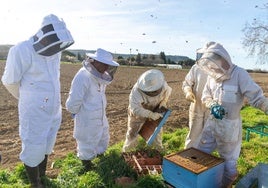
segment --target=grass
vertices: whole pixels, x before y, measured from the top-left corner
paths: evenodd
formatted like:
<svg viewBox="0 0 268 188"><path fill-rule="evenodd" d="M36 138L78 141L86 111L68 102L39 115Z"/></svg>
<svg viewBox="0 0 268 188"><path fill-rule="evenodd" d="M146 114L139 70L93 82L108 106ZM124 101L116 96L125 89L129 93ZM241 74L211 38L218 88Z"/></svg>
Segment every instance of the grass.
<svg viewBox="0 0 268 188"><path fill-rule="evenodd" d="M258 134L254 133L250 133L250 138L249 142L245 141L246 137L246 128L251 127L262 125L268 125L268 116L264 114L261 110L248 106L244 106L241 112L243 128L243 139L241 151L238 163L239 179L245 175L248 171L254 167L259 163L267 163L268 161L268 137L266 136L262 137Z"/></svg>
<svg viewBox="0 0 268 188"><path fill-rule="evenodd" d="M70 153L62 160L56 160L53 167L61 170L56 179L45 178L44 181L47 187L54 188L73 187L84 188L88 187L93 188L120 188L120 186L115 183L115 179L124 176L130 177L135 181L131 184L123 187L134 188L163 188L167 187L161 175L154 175L138 176L134 170L130 166L126 164L122 156L121 149L124 142L120 142L110 147L103 156L98 157L93 160L95 167L93 170L86 173L81 173L82 169L81 161L78 159L74 153ZM259 163L266 163L268 160L268 137L259 137L261 136L253 133L251 133L249 142L245 141L246 128L262 124L268 125L268 116L259 110L246 105L242 110L241 113L243 121L243 140L240 157L239 156L238 165L239 176L237 182L241 178L251 169ZM23 164L19 164L12 172L4 169L0 169L0 187L7 188L22 187L29 187L29 184ZM179 129L174 132L166 133L163 136L163 143L166 150L161 154L165 155L183 150L185 138L188 130L186 127L182 129ZM140 139L138 149L146 147L144 140Z"/></svg>

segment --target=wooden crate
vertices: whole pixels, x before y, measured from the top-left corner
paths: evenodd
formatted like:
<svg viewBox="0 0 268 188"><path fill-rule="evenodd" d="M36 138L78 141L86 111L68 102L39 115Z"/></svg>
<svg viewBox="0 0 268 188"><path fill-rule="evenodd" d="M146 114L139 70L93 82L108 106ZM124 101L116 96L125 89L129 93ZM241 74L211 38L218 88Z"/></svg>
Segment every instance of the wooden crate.
<svg viewBox="0 0 268 188"><path fill-rule="evenodd" d="M138 151L132 152L125 152L122 154L125 161L136 171L138 175L142 175L151 174L151 175L160 174L162 173L162 157L160 153L156 150L151 149L151 150ZM150 155L153 154L152 156Z"/></svg>
<svg viewBox="0 0 268 188"><path fill-rule="evenodd" d="M176 187L188 188L215 188L220 187L221 182L224 168L224 160L220 158L211 155L198 150L194 148L190 148L180 152L164 156L163 160L163 164L162 168L163 168L162 174L164 179L170 184Z"/></svg>

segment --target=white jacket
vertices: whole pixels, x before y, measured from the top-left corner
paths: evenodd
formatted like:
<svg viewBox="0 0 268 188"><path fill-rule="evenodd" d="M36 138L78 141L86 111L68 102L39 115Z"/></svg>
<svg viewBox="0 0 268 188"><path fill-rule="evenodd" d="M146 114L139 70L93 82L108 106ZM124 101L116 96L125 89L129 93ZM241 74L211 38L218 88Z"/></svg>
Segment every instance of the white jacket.
<svg viewBox="0 0 268 188"><path fill-rule="evenodd" d="M154 110L157 106L162 104L166 104L168 100L170 95L171 95L172 89L165 81L163 88L160 94L156 96L152 97L147 95L140 90L137 85L137 82L133 87L129 97L129 108L128 106L129 115L132 116L142 117L144 119L144 123L147 117L148 119L148 114L149 112Z"/></svg>
<svg viewBox="0 0 268 188"><path fill-rule="evenodd" d="M189 131L186 138L185 143L185 148L196 147L199 142L199 139L203 129L205 123L209 114L209 110L206 107L202 102L201 99L203 90L207 80L207 74L196 64L195 63L185 77L185 79L182 84L182 89L186 95L189 90L194 94L195 98L195 102L191 102L189 109Z"/></svg>
<svg viewBox="0 0 268 188"><path fill-rule="evenodd" d="M53 56L49 57L42 56L37 54L33 49L31 41L25 41L11 48L8 56L4 73L2 77L2 81L4 86L14 85L19 84L19 112L20 120L25 120L26 118L35 117L36 121L44 122L45 121L50 122L50 118L56 114L61 107L60 92L60 83L59 79L60 73L60 55L59 53Z"/></svg>
<svg viewBox="0 0 268 188"><path fill-rule="evenodd" d="M223 47L223 46L219 44L215 44L214 46L210 46L207 50L209 52L216 53L222 57L226 60L230 67L227 73L225 80L221 81L217 81L213 78L209 78L203 92L202 101L207 105L205 106L210 107L211 103L216 102L224 107L227 114L226 114L225 118L234 120L240 118L240 111L242 107L244 98L247 98L250 105L260 109L265 110L267 100L263 93L263 92L259 85L256 84L250 76L247 71L233 64L227 51Z"/></svg>
<svg viewBox="0 0 268 188"><path fill-rule="evenodd" d="M20 43L10 49L8 56L4 73L2 77L3 86L5 85L12 95L19 99L19 114L20 136L24 145L30 145L35 143L35 146L42 143L42 147L49 148L47 151L39 145L39 152L43 154L37 155L37 151L33 147L28 150L25 147L21 155L21 160L29 166L34 166L40 163L43 159L44 155L51 152L56 138L50 134L51 140L47 145L47 133L52 127L56 131L60 125L61 121L61 109L60 86L59 75L60 77L60 58L61 54L59 53L49 57L41 56L35 52L32 46L32 39ZM11 91L10 86L15 86Z"/></svg>
<svg viewBox="0 0 268 188"><path fill-rule="evenodd" d="M211 114L211 116L206 123L198 148L210 154L216 147L221 157L225 158L225 168L223 178L223 186L234 180L234 178L237 174L236 166L238 157L239 157L242 140L242 122L240 113L245 97L251 106L262 109L267 104L267 100L263 94L262 90L253 80L245 70L233 64L232 63L229 54L221 45L217 44L209 49L209 51L217 54L224 58L229 64L230 69L228 71L225 78L217 81L209 76L202 96L202 100L208 108L214 103L216 102L224 108L226 113L222 120L220 119L215 119Z"/></svg>
<svg viewBox="0 0 268 188"><path fill-rule="evenodd" d="M220 45L215 45L210 48L209 51L217 54L222 56L229 63L231 71L228 70L229 74L228 76L229 78L225 80L220 82L210 77L209 76L202 96L202 100L206 105L209 108L211 104L216 102L222 106L225 110L226 114L222 120L211 120L217 124L215 130L215 135L221 137L226 142L233 142L237 141L239 137L238 135L242 126L240 112L245 98L247 98L249 104L257 108L262 109L263 105L267 100L263 93L262 89L256 84L247 72L243 69L235 65L231 62L230 57L226 50Z"/></svg>
<svg viewBox="0 0 268 188"><path fill-rule="evenodd" d="M80 141L88 142L91 139L97 139L93 137L96 135L91 135L94 131L89 132L85 131L91 126L101 126L108 127L108 121L106 115L106 108L107 102L105 93L106 87L110 82L101 79L93 75L89 69L82 67L77 73L74 78L72 82L71 88L69 94L69 96L66 102L66 106L67 110L73 114L75 114L75 118L74 137Z"/></svg>
<svg viewBox="0 0 268 188"><path fill-rule="evenodd" d="M208 110L206 109L205 105L202 103L201 99L203 90L207 80L207 74L200 68L199 68L197 64L194 64L191 68L190 70L185 77L185 79L182 84L182 89L186 95L186 91L190 88L190 89L193 93L195 96L196 103L191 103L190 107L190 111L198 113L202 113Z"/></svg>

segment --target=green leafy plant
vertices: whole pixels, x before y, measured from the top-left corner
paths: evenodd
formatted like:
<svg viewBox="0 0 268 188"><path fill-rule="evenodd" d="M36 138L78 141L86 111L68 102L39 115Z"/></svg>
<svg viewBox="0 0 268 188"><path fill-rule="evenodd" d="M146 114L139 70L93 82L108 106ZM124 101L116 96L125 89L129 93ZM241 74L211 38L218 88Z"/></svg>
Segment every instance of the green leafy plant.
<svg viewBox="0 0 268 188"><path fill-rule="evenodd" d="M73 187L84 188L88 187L93 188L119 188L123 186L115 184L115 179L122 177L128 177L134 180L134 182L124 187L133 188L147 188L156 187L163 188L167 187L161 174L159 175L148 175L138 176L135 170L127 164L122 156L122 148L123 142L119 142L119 143L109 147L103 156L99 156L92 161L96 167L93 170L86 173L81 173L82 166L81 162L74 153L70 153L63 159L59 159L55 161L53 167L58 169L60 171L57 177L53 179L47 178L43 180L46 186L52 188L58 188ZM259 110L249 106L245 106L242 110L241 113L243 121L243 139L241 151L238 163L239 176L237 181L244 176L247 172L253 168L259 163L267 163L268 159L268 137L265 136L261 137L257 134L252 134L249 142L245 141L246 128L262 124L268 125L268 116ZM20 188L29 187L29 183L25 171L24 164L18 164L12 172L5 169L0 169L0 182L1 188ZM183 150L185 138L188 132L187 127L173 131L163 133L163 144L165 149L161 154L162 156ZM151 148L146 146L146 142L140 138L137 150L149 150L147 155L152 156L156 155ZM217 156L217 151L212 154Z"/></svg>

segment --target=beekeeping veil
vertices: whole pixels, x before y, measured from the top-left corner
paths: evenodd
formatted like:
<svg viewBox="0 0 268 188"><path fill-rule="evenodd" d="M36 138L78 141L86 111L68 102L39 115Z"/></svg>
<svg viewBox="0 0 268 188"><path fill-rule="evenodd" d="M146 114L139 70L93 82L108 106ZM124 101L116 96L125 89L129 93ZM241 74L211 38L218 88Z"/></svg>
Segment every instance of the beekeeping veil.
<svg viewBox="0 0 268 188"><path fill-rule="evenodd" d="M51 14L45 17L44 18L41 27L41 28L33 37L34 42L33 45L34 48L37 53L44 56L51 56L65 49L70 46L74 43L74 41L69 31L66 27L66 25L64 21L56 16L52 14Z"/></svg>
<svg viewBox="0 0 268 188"><path fill-rule="evenodd" d="M207 43L201 48L198 48L196 51L196 61L198 61L202 56L207 48L209 48L211 45L215 45L216 43L212 41Z"/></svg>
<svg viewBox="0 0 268 188"><path fill-rule="evenodd" d="M212 43L208 48L201 50L203 54L202 54L201 58L197 61L197 63L206 73L217 81L223 81L229 79L230 79L231 73L234 67L234 66L231 61L231 59L228 53L221 44L217 43Z"/></svg>
<svg viewBox="0 0 268 188"><path fill-rule="evenodd" d="M86 54L88 58L84 61L83 62L84 67L90 71L94 76L98 77L107 81L112 81L115 73L119 65L115 60L114 62L113 57L111 53L101 48L98 48L95 53L86 53ZM93 70L92 69L92 68L95 69L91 64L94 60L104 64L108 65L108 69L102 74L99 73Z"/></svg>
<svg viewBox="0 0 268 188"><path fill-rule="evenodd" d="M165 82L165 79L163 73L159 70L155 69L151 69L143 73L139 78L137 82L138 82L138 88L144 92L153 92L158 90L162 88Z"/></svg>

